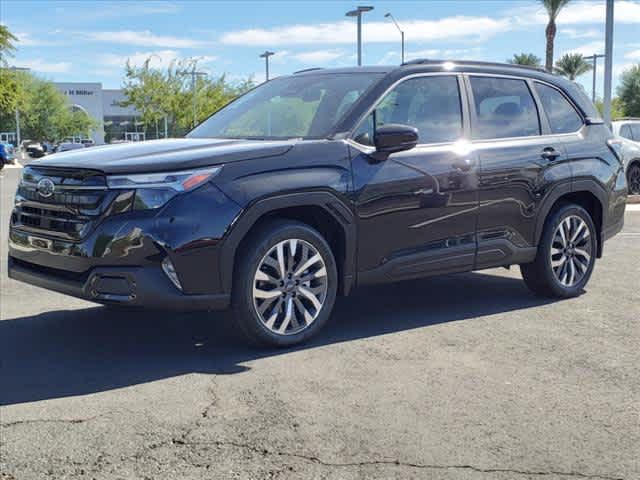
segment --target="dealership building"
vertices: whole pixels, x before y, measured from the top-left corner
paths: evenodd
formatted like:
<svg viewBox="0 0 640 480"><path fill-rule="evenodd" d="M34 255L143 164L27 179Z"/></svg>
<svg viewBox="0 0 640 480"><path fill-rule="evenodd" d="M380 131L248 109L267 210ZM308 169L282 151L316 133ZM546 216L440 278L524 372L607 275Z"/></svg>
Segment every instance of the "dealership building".
<svg viewBox="0 0 640 480"><path fill-rule="evenodd" d="M83 111L97 122L97 127L90 135L96 144L101 144L126 140L131 141L144 140L143 128L139 120L137 111L133 106L124 107L120 105L125 99L123 91L118 89L103 89L101 83L87 83L66 82L62 83L55 83L56 88L68 98L73 109Z"/></svg>

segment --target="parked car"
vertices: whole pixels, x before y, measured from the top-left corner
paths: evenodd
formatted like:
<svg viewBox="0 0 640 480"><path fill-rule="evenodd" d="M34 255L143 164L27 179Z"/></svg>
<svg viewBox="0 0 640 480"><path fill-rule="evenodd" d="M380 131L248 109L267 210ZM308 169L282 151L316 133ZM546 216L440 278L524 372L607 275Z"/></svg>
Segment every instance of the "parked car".
<svg viewBox="0 0 640 480"><path fill-rule="evenodd" d="M500 64L419 60L397 67L369 67L304 71L264 83L212 115L184 138L131 143L57 154L24 169L11 219L8 270L11 278L111 306L143 306L165 309L235 309L238 326L254 343L283 346L299 343L316 334L328 320L337 295L347 295L354 287L519 264L525 282L536 294L558 298L574 297L583 291L607 240L622 229L627 189L620 147L583 91L570 81L533 69ZM425 312L428 316L428 295L425 291Z"/></svg>
<svg viewBox="0 0 640 480"><path fill-rule="evenodd" d="M7 143L0 143L0 169L2 169L6 164L10 164L14 163L15 157L14 148L11 144Z"/></svg>
<svg viewBox="0 0 640 480"><path fill-rule="evenodd" d="M88 147L94 146L95 144L94 140L92 139L82 139L80 142L83 146Z"/></svg>
<svg viewBox="0 0 640 480"><path fill-rule="evenodd" d="M40 158L46 155L45 150L42 145L38 142L33 142L26 144L25 150L28 155L33 158Z"/></svg>
<svg viewBox="0 0 640 480"><path fill-rule="evenodd" d="M63 142L58 145L55 150L56 153L61 152L63 152L73 150L81 149L85 148L85 145L81 143L77 143Z"/></svg>
<svg viewBox="0 0 640 480"><path fill-rule="evenodd" d="M624 118L612 122L612 129L615 134L631 142L640 148L640 118ZM635 156L630 159L625 166L629 190L629 194L640 195L640 156Z"/></svg>

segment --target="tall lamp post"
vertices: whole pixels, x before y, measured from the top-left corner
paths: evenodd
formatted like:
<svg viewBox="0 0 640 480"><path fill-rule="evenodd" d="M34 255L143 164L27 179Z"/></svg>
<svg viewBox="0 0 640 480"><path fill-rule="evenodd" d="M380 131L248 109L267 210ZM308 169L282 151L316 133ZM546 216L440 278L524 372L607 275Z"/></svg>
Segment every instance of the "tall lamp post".
<svg viewBox="0 0 640 480"><path fill-rule="evenodd" d="M20 114L18 105L16 105L15 113L16 133L16 146L19 152L21 142L20 119ZM21 67L11 67L10 69L14 71L21 71L26 72L31 70L29 68Z"/></svg>
<svg viewBox="0 0 640 480"><path fill-rule="evenodd" d="M612 66L613 44L614 12L614 0L607 0L606 5L605 39L605 58L604 85L603 114L605 123L610 127L611 125L611 105L612 83Z"/></svg>
<svg viewBox="0 0 640 480"><path fill-rule="evenodd" d="M592 85L592 102L594 102L595 104L596 98L596 87L597 73L596 75L597 67L597 62L598 58L603 58L606 56L603 54L594 54L586 58L587 60L591 60L593 64Z"/></svg>
<svg viewBox="0 0 640 480"><path fill-rule="evenodd" d="M193 106L192 104L193 112L193 127L197 126L197 108L196 85L196 81L197 77L201 76L203 77L209 75L205 72L196 71L195 63L191 71L182 71L177 73L180 75L191 75L192 79L192 84Z"/></svg>
<svg viewBox="0 0 640 480"><path fill-rule="evenodd" d="M349 17L357 17L357 65L360 66L362 65L362 14L366 12L370 11L375 8L371 6L359 6L354 10L352 10L344 14Z"/></svg>
<svg viewBox="0 0 640 480"><path fill-rule="evenodd" d="M265 59L265 71L266 77L265 75L266 80L264 81L269 81L269 57L274 55L276 53L268 50L258 56Z"/></svg>
<svg viewBox="0 0 640 480"><path fill-rule="evenodd" d="M400 27L394 17L391 13L387 13L386 15L385 13L385 18L390 18L393 22L399 31L401 35L401 64L404 64L405 60L405 36L404 32Z"/></svg>

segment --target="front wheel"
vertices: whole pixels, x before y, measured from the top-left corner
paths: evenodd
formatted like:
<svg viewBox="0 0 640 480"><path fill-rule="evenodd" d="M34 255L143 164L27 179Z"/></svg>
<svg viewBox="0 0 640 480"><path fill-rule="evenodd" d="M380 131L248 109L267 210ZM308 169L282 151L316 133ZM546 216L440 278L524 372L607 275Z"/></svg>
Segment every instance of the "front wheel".
<svg viewBox="0 0 640 480"><path fill-rule="evenodd" d="M319 331L328 320L335 301L337 289L337 271L334 256L325 239L314 229L303 223L285 220L274 220L264 225L252 234L253 240L243 248L239 256L234 285L234 308L239 326L253 344L283 347L304 342Z"/></svg>
<svg viewBox="0 0 640 480"><path fill-rule="evenodd" d="M534 262L520 266L524 281L531 290L538 294L549 297L564 298L578 296L588 281L594 268L597 251L597 232L592 219L588 212L578 205L565 204L553 212L546 222Z"/></svg>

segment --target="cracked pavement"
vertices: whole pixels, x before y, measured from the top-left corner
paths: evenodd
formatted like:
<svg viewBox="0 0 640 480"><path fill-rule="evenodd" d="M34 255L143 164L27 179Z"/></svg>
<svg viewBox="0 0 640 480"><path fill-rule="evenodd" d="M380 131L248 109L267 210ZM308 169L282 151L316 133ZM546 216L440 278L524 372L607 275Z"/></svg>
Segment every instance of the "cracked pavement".
<svg viewBox="0 0 640 480"><path fill-rule="evenodd" d="M556 479L634 480L640 478L640 282L640 212L627 213L624 233L608 243L585 295L558 303L536 298L525 289L517 269L503 269L366 289L339 301L332 321L315 342L293 350L254 350L246 347L227 314L169 314L161 312L109 312L98 306L7 280L5 262L8 215L19 170L7 170L0 179L1 212L0 243L0 480L45 479L384 479L487 480Z"/></svg>

